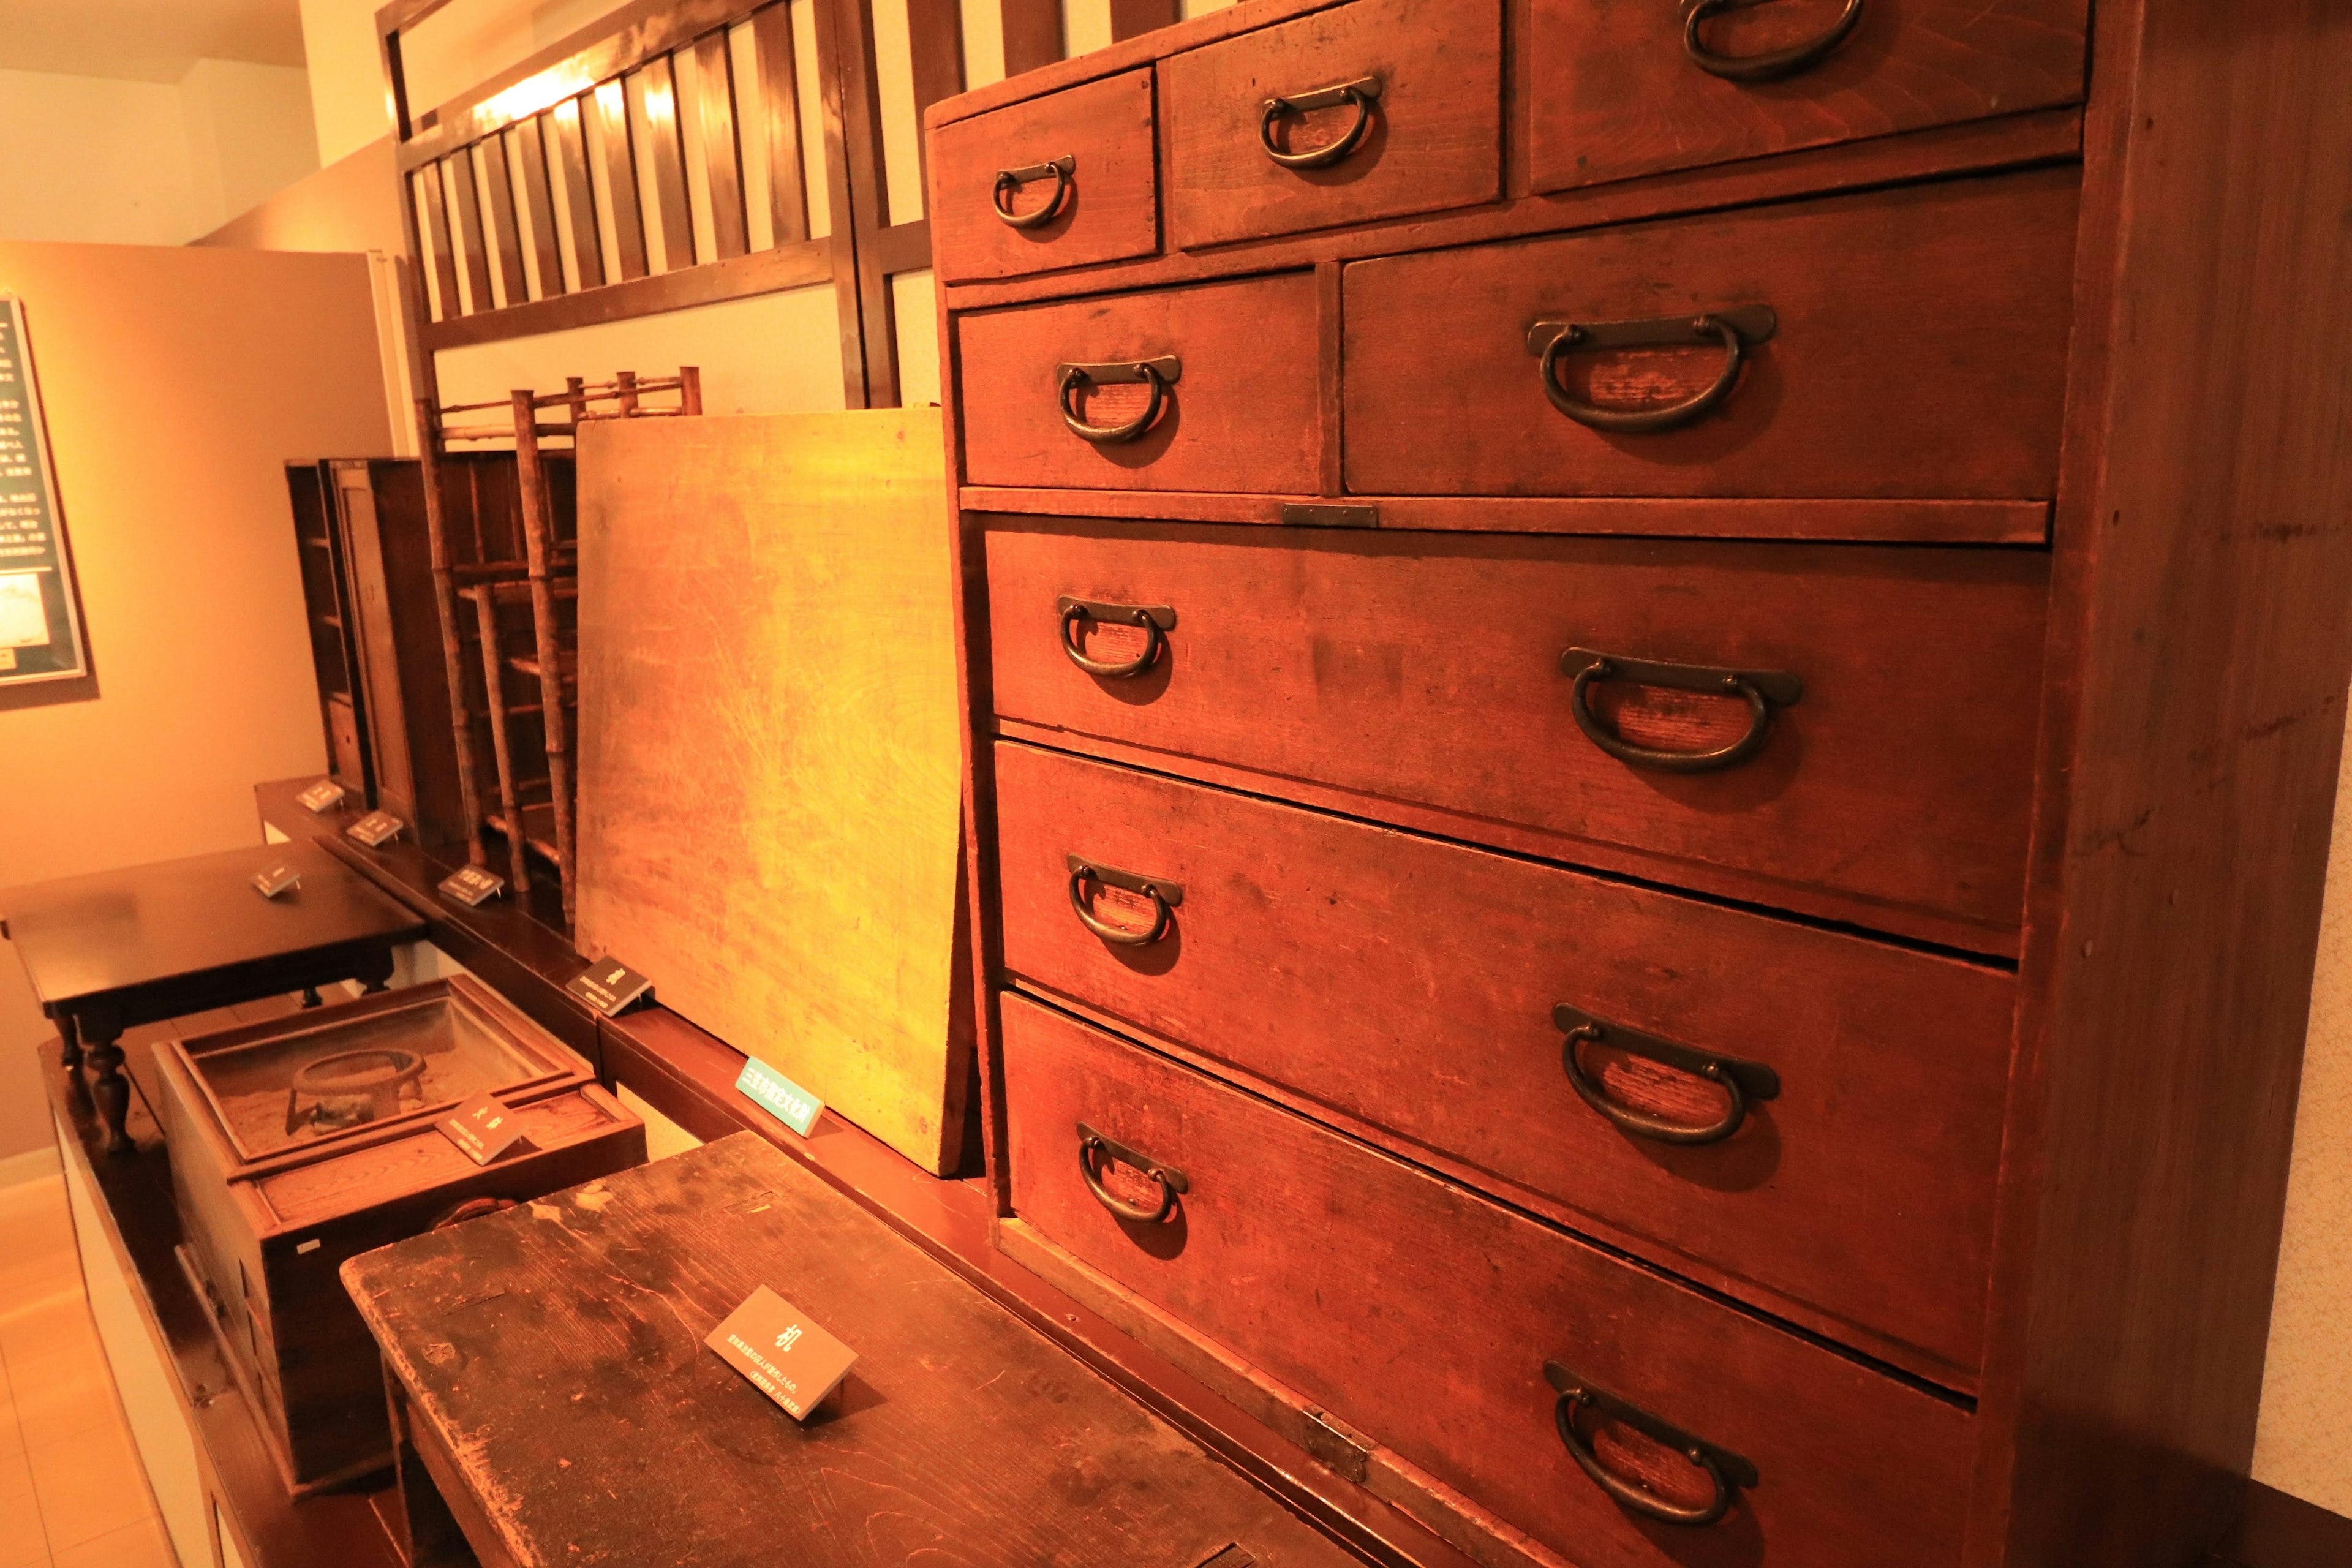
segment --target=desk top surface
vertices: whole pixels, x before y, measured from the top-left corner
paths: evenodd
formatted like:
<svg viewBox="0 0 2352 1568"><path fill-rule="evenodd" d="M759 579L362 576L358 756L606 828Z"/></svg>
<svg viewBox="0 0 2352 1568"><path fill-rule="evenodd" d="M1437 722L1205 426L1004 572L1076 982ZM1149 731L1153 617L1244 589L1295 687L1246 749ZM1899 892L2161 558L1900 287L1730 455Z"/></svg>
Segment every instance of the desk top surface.
<svg viewBox="0 0 2352 1568"><path fill-rule="evenodd" d="M424 934L425 922L314 844L296 843L247 848L0 889L0 915L42 1005L50 1006L259 962L359 942L410 941ZM256 873L282 860L300 872L300 886L268 900L252 885Z"/></svg>
<svg viewBox="0 0 2352 1568"><path fill-rule="evenodd" d="M411 1416L449 1453L511 1561L577 1565L765 1565L788 1560L807 1568L952 1563L962 1568L1194 1568L1254 1563L1261 1568L1355 1568L1358 1561L800 1164L748 1132L490 1217L415 1237L347 1262L343 1277L411 1403ZM763 1283L859 1354L839 1393L801 1425L703 1346L705 1335Z"/></svg>

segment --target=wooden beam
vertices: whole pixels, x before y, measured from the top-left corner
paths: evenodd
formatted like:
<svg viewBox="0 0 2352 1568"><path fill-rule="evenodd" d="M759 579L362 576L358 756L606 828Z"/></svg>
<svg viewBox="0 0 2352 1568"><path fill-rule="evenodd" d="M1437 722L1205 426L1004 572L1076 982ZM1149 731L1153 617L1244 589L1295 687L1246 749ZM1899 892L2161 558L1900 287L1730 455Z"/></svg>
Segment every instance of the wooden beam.
<svg viewBox="0 0 2352 1568"><path fill-rule="evenodd" d="M481 161L477 174L487 193L489 221L487 238L488 257L507 306L529 301L510 171L502 133L486 138L468 153ZM495 296L480 308L497 308L499 301Z"/></svg>
<svg viewBox="0 0 2352 1568"><path fill-rule="evenodd" d="M850 104L845 79L863 72L866 57L862 43L867 25L864 0L814 0L823 126L826 153L826 195L833 239L834 281L846 408L873 407L866 371L866 345L859 294L860 271L856 239L857 221L853 204L850 144L853 135L850 113L871 106L871 93L861 93L857 103Z"/></svg>
<svg viewBox="0 0 2352 1568"><path fill-rule="evenodd" d="M525 213L530 228L530 253L539 276L541 298L551 298L566 292L550 186L549 164L541 116L521 121L510 133L516 147L512 157L522 180Z"/></svg>
<svg viewBox="0 0 2352 1568"><path fill-rule="evenodd" d="M1181 19L1181 0L1109 0L1112 41L1121 41L1172 25Z"/></svg>
<svg viewBox="0 0 2352 1568"><path fill-rule="evenodd" d="M708 34L695 44L697 117L712 218L714 254L718 259L742 255L748 247L746 207L739 153L732 65L728 34L722 30Z"/></svg>
<svg viewBox="0 0 2352 1568"><path fill-rule="evenodd" d="M620 281L643 278L647 272L646 233L640 207L628 109L624 83L617 79L599 83L593 90L602 148L602 161L606 173L609 204L606 215L616 235Z"/></svg>
<svg viewBox="0 0 2352 1568"><path fill-rule="evenodd" d="M1002 0L1004 64L1008 78L1059 61L1066 56L1060 0Z"/></svg>
<svg viewBox="0 0 2352 1568"><path fill-rule="evenodd" d="M796 58L789 4L777 0L753 15L752 28L768 170L772 243L779 246L808 237L808 200L803 163Z"/></svg>
<svg viewBox="0 0 2352 1568"><path fill-rule="evenodd" d="M497 311L433 322L420 333L425 353L597 324L699 305L824 283L835 277L835 253L851 247L822 237L664 274L646 276Z"/></svg>
<svg viewBox="0 0 2352 1568"><path fill-rule="evenodd" d="M634 121L644 130L645 142L642 152L653 183L652 202L662 233L661 252L665 271L681 270L695 265L693 233L680 132L676 84L669 57L663 56L649 61L625 78Z"/></svg>
<svg viewBox="0 0 2352 1568"><path fill-rule="evenodd" d="M933 103L962 92L966 70L962 44L962 19L960 0L906 0L915 116L919 126L924 111ZM929 141L918 134L919 164L927 182Z"/></svg>
<svg viewBox="0 0 2352 1568"><path fill-rule="evenodd" d="M576 271L576 289L597 288L606 282L592 175L589 167L581 100L574 97L556 105L547 115L550 175L563 190Z"/></svg>
<svg viewBox="0 0 2352 1568"><path fill-rule="evenodd" d="M494 307L486 259L481 211L470 153L463 149L442 162L440 168L448 184L451 226L455 238L461 283L471 311L487 311Z"/></svg>

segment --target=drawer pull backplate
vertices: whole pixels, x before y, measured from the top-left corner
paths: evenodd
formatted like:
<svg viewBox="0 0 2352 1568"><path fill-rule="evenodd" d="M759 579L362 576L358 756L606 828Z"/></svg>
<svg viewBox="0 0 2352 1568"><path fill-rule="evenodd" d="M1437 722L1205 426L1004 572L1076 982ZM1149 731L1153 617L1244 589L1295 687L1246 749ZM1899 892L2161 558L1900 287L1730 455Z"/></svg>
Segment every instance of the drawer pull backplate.
<svg viewBox="0 0 2352 1568"><path fill-rule="evenodd" d="M1770 339L1777 331L1777 313L1770 306L1756 305L1701 314L1602 322L1580 322L1553 319L1538 320L1528 328L1526 340L1528 352L1538 355L1544 393L1556 410L1591 428L1622 434L1658 434L1690 425L1723 402L1738 384L1748 350ZM1713 384L1685 400L1658 407L1612 408L1580 401L1566 392L1559 378L1559 363L1568 352L1692 346L1709 342L1718 343L1724 352L1723 365Z"/></svg>
<svg viewBox="0 0 2352 1568"><path fill-rule="evenodd" d="M1622 1508L1661 1522L1693 1527L1712 1524L1725 1516L1738 1488L1754 1488L1759 1479L1752 1463L1678 1429L1645 1411L1595 1386L1557 1363L1544 1363L1545 1378L1559 1394L1553 1412L1559 1437L1580 1469ZM1577 1414L1586 1407L1682 1454L1710 1483L1710 1500L1696 1507L1675 1503L1608 1468L1576 1428Z"/></svg>
<svg viewBox="0 0 2352 1568"><path fill-rule="evenodd" d="M1060 216L1073 189L1075 156L1066 155L1048 162L1016 169L1000 170L996 174L991 201L997 216L1009 226L1024 230L1041 227ZM1018 215L1008 206L1008 198L1024 184L1051 176L1055 185L1047 203L1034 212Z"/></svg>
<svg viewBox="0 0 2352 1568"><path fill-rule="evenodd" d="M1166 646L1166 633L1175 628L1176 613L1167 605L1135 605L1083 600L1065 595L1057 600L1061 644L1066 656L1086 673L1109 679L1130 679L1143 674L1158 660ZM1143 651L1131 659L1115 662L1098 661L1087 657L1071 633L1080 620L1139 626L1146 634Z"/></svg>
<svg viewBox="0 0 2352 1568"><path fill-rule="evenodd" d="M1301 169L1325 167L1343 160L1357 148L1369 126L1372 103L1380 98L1383 87L1379 77L1371 76L1304 93L1267 98L1262 108L1260 129L1262 149L1274 163L1287 168ZM1284 115L1344 105L1354 108L1354 119L1339 137L1320 146L1298 152L1285 152L1274 142L1275 126Z"/></svg>
<svg viewBox="0 0 2352 1568"><path fill-rule="evenodd" d="M1173 354L1146 360L1094 363L1064 363L1056 367L1057 396L1065 423L1072 432L1091 442L1107 445L1133 441L1148 432L1158 420L1165 404L1167 389L1181 379L1181 359ZM1149 386L1149 396L1143 413L1123 425L1106 426L1087 425L1075 410L1072 395L1087 385L1139 384Z"/></svg>
<svg viewBox="0 0 2352 1568"><path fill-rule="evenodd" d="M1799 676L1784 671L1753 671L1632 658L1571 647L1561 655L1561 673L1572 676L1571 710L1580 730L1604 752L1630 764L1663 772L1689 773L1717 770L1738 763L1759 751L1769 733L1773 706L1790 706L1801 700L1804 688ZM1588 694L1591 683L1616 679L1638 684L1739 697L1749 706L1749 725L1741 737L1725 746L1707 752L1683 752L1640 746L1613 734L1591 711Z"/></svg>
<svg viewBox="0 0 2352 1568"><path fill-rule="evenodd" d="M1732 81L1760 82L1780 79L1810 68L1837 49L1860 24L1865 0L1848 0L1840 16L1830 27L1811 39L1779 50L1747 56L1729 56L1712 51L1701 38L1701 26L1715 16L1767 3L1770 0L1687 0L1684 14L1684 46L1690 59L1708 73Z"/></svg>
<svg viewBox="0 0 2352 1568"><path fill-rule="evenodd" d="M1164 879L1148 877L1096 863L1072 853L1066 858L1069 898L1074 912L1087 930L1107 942L1124 946L1148 946L1166 936L1172 921L1172 909L1182 902L1181 884ZM1106 922L1095 916L1087 906L1085 889L1089 881L1148 898L1154 908L1154 924L1141 932Z"/></svg>
<svg viewBox="0 0 2352 1568"><path fill-rule="evenodd" d="M1173 1214L1179 1194L1189 1192L1189 1180L1180 1168L1159 1162L1079 1122L1075 1126L1078 1138L1078 1158L1083 1179L1091 1194L1109 1212L1122 1219L1143 1224L1160 1224ZM1099 1168L1114 1161L1127 1165L1152 1180L1159 1186L1159 1202L1150 1207L1127 1202L1108 1191L1101 1183Z"/></svg>
<svg viewBox="0 0 2352 1568"><path fill-rule="evenodd" d="M1704 1145L1731 1138L1743 1124L1750 1102L1777 1099L1781 1088L1779 1075L1770 1067L1725 1057L1607 1023L1562 1003L1553 1008L1554 1024L1566 1034L1562 1064L1575 1091L1593 1110L1625 1131L1654 1142L1680 1145ZM1578 1049L1587 1043L1630 1052L1716 1085L1727 1096L1727 1110L1713 1122L1695 1126L1635 1110L1611 1098L1601 1084L1584 1070Z"/></svg>

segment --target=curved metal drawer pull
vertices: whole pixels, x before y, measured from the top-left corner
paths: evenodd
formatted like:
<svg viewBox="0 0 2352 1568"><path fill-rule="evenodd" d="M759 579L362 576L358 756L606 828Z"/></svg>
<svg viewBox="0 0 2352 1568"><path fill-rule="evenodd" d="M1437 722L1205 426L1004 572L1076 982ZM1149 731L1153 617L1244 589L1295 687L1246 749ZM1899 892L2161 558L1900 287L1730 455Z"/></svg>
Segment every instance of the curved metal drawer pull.
<svg viewBox="0 0 2352 1568"><path fill-rule="evenodd" d="M1526 334L1528 352L1538 356L1544 394L1557 410L1587 427L1618 433L1648 434L1674 430L1694 422L1723 402L1738 384L1748 350L1774 337L1778 313L1769 306L1757 305L1703 314L1591 323L1549 319L1536 321ZM1721 345L1726 358L1715 383L1682 402L1654 408L1609 408L1574 399L1559 384L1559 361L1570 351L1686 346L1711 342Z"/></svg>
<svg viewBox="0 0 2352 1568"><path fill-rule="evenodd" d="M1017 229L1030 229L1042 226L1060 216L1073 188L1075 156L1066 155L1047 162L1017 169L1000 170L996 175L991 201L997 216L1008 226ZM1029 214L1015 214L1006 205L1008 194L1016 192L1023 184L1050 176L1055 180L1055 190L1045 205Z"/></svg>
<svg viewBox="0 0 2352 1568"><path fill-rule="evenodd" d="M1811 40L1780 50L1750 56L1727 56L1709 49L1699 37L1702 25L1708 19L1724 13L1769 2L1765 0L1688 0L1684 16L1684 44L1688 58L1701 68L1722 79L1743 82L1759 82L1779 79L1809 69L1840 47L1860 23L1865 0L1848 0L1842 14L1829 28Z"/></svg>
<svg viewBox="0 0 2352 1568"><path fill-rule="evenodd" d="M1100 1133L1082 1121L1075 1125L1079 1139L1078 1156L1082 1176L1090 1193L1106 1209L1121 1219L1146 1224L1160 1223L1169 1218L1175 1209L1178 1194L1189 1192L1189 1181L1181 1169L1156 1161ZM1101 1183L1097 1165L1115 1161L1126 1164L1156 1182L1160 1190L1159 1203L1151 1207L1128 1203L1109 1192Z"/></svg>
<svg viewBox="0 0 2352 1568"><path fill-rule="evenodd" d="M1559 1437L1580 1469L1621 1507L1664 1523L1693 1527L1713 1524L1725 1516L1739 1488L1755 1488L1759 1479L1751 1462L1700 1439L1597 1387L1559 1363L1547 1361L1542 1368L1547 1381L1558 1393L1553 1413ZM1575 1429L1576 1414L1587 1407L1681 1453L1710 1483L1710 1499L1705 1505L1688 1506L1670 1502L1644 1487L1609 1469Z"/></svg>
<svg viewBox="0 0 2352 1568"><path fill-rule="evenodd" d="M1134 440L1145 434L1157 421L1164 406L1167 390L1181 379L1181 359L1171 354L1147 360L1097 363L1062 363L1056 367L1057 395L1061 414L1070 431L1091 442L1108 445ZM1073 409L1072 394L1085 385L1145 383L1150 390L1144 412L1134 420L1114 427L1087 425Z"/></svg>
<svg viewBox="0 0 2352 1568"><path fill-rule="evenodd" d="M1554 1023L1565 1035L1562 1064L1573 1088L1587 1105L1623 1131L1655 1142L1678 1145L1703 1145L1727 1140L1743 1125L1750 1102L1777 1099L1781 1087L1778 1073L1769 1067L1715 1054L1605 1022L1562 1003L1553 1009ZM1728 1101L1727 1111L1714 1122L1694 1126L1637 1110L1609 1097L1603 1086L1585 1071L1579 1057L1579 1046L1589 1043L1623 1050L1710 1082L1724 1090Z"/></svg>
<svg viewBox="0 0 2352 1568"><path fill-rule="evenodd" d="M1571 711L1580 729L1600 749L1621 761L1656 771L1685 773L1712 771L1735 765L1759 752L1768 736L1773 706L1791 706L1804 694L1801 679L1792 672L1742 670L1625 658L1572 647L1561 655L1561 673L1572 676ZM1744 698L1749 708L1749 727L1738 740L1714 751L1692 752L1651 748L1632 743L1609 731L1591 711L1588 689L1595 681L1614 679L1640 684Z"/></svg>
<svg viewBox="0 0 2352 1568"><path fill-rule="evenodd" d="M1074 911L1086 928L1105 941L1123 946L1148 946L1164 938L1172 923L1172 910L1182 902L1182 887L1178 883L1163 879L1150 878L1093 862L1072 853L1066 857L1069 898ZM1150 929L1139 932L1099 921L1087 906L1083 885L1090 880L1148 898L1153 904L1155 918Z"/></svg>
<svg viewBox="0 0 2352 1568"><path fill-rule="evenodd" d="M1176 613L1167 605L1136 605L1082 600L1064 595L1056 603L1062 648L1071 662L1088 674L1109 679L1127 679L1141 675L1158 660L1168 643L1165 635L1176 626ZM1086 657L1070 633L1075 623L1083 618L1104 624L1130 625L1141 627L1147 635L1144 650L1133 659L1117 662L1096 661Z"/></svg>
<svg viewBox="0 0 2352 1568"><path fill-rule="evenodd" d="M1325 167L1341 161L1357 148L1369 126L1372 103L1380 98L1383 87L1378 75L1294 95L1270 97L1262 107L1260 132L1262 148L1271 160L1285 167L1296 169ZM1285 113L1297 113L1341 105L1352 106L1356 115L1346 132L1331 142L1303 152L1285 153L1274 142L1275 124Z"/></svg>

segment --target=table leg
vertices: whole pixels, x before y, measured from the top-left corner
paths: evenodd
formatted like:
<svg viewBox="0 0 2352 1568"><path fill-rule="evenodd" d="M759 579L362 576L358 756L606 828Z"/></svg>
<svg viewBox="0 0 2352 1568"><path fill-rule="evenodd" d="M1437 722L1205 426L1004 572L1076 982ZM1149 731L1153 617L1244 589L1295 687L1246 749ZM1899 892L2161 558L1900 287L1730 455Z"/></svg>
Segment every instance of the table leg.
<svg viewBox="0 0 2352 1568"><path fill-rule="evenodd" d="M61 1065L68 1070L78 1068L83 1062L83 1054L78 1025L71 1014L60 1014L55 1020L58 1028L61 1044Z"/></svg>
<svg viewBox="0 0 2352 1568"><path fill-rule="evenodd" d="M105 1131L103 1148L110 1153L128 1152L134 1147L125 1130L130 1099L130 1082L121 1070L125 1057L118 1043L123 1026L109 1021L93 1023L90 1038L85 1044L92 1076L89 1088Z"/></svg>
<svg viewBox="0 0 2352 1568"><path fill-rule="evenodd" d="M322 1000L316 987L306 985L302 991L300 1006L305 1009L316 1008L323 1005Z"/></svg>
<svg viewBox="0 0 2352 1568"><path fill-rule="evenodd" d="M355 970L352 978L362 982L363 994L371 994L385 992L394 969L394 953L387 948L370 953Z"/></svg>

